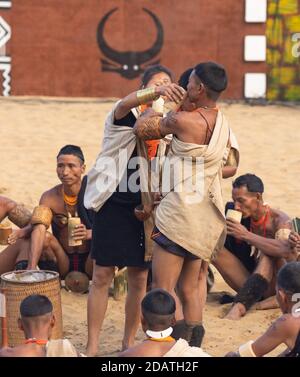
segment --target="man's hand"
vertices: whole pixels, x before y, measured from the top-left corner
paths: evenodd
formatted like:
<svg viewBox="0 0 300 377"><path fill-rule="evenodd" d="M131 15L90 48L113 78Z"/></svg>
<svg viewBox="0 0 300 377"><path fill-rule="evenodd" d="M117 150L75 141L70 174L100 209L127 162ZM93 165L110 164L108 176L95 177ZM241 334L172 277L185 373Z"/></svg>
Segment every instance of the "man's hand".
<svg viewBox="0 0 300 377"><path fill-rule="evenodd" d="M295 258L299 260L300 250L300 236L299 234L295 232L291 232L289 236L288 242L291 249L296 253Z"/></svg>
<svg viewBox="0 0 300 377"><path fill-rule="evenodd" d="M160 192L156 192L154 193L153 194L153 202L154 206L155 206L159 205L162 198L162 196Z"/></svg>
<svg viewBox="0 0 300 377"><path fill-rule="evenodd" d="M72 236L75 241L85 240L89 239L89 235L88 230L87 230L85 225L84 224L80 224L76 226L74 232L73 230Z"/></svg>
<svg viewBox="0 0 300 377"><path fill-rule="evenodd" d="M8 244L10 245L15 244L18 239L21 239L25 237L26 233L23 229L18 229L13 231L8 238Z"/></svg>
<svg viewBox="0 0 300 377"><path fill-rule="evenodd" d="M300 236L299 234L295 232L291 232L288 239L289 244L291 248L294 248L299 247L299 252L300 250Z"/></svg>
<svg viewBox="0 0 300 377"><path fill-rule="evenodd" d="M242 225L238 222L232 219L227 219L226 221L227 229L227 233L237 239L241 240L245 240L249 232L248 232L247 228Z"/></svg>
<svg viewBox="0 0 300 377"><path fill-rule="evenodd" d="M155 87L155 92L161 96L165 97L165 98L178 104L182 102L186 96L186 92L183 88L176 84L172 83L172 84Z"/></svg>

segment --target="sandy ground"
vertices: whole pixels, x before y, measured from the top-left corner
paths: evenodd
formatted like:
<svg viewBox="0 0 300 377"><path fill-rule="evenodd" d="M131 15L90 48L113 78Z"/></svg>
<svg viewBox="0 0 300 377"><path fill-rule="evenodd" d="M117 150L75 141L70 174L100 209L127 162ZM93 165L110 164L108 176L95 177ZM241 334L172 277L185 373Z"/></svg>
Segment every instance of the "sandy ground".
<svg viewBox="0 0 300 377"><path fill-rule="evenodd" d="M105 117L113 102L90 99L9 98L0 98L0 138L1 142L0 159L2 166L0 173L0 193L26 204L31 210L37 203L42 192L58 183L55 172L55 157L59 149L66 144L76 144L81 146L86 156L87 168L90 167L99 151ZM223 109L239 141L241 152L240 174L251 172L261 177L265 184L265 200L273 207L282 209L292 217L299 215L300 197L298 193L299 187L300 159L299 155L300 139L299 125L300 117L300 108L279 106L253 106L241 104L221 104ZM231 291L216 272L216 283L209 297L204 316L206 332L203 348L214 356L221 356L248 340L253 339L260 335L279 314L279 310L252 311L238 323L222 319L226 307L218 305L218 298L221 291ZM77 295L62 290L64 329L66 336L71 339L80 351L84 351L87 333L86 314L86 305L87 295ZM99 356L115 355L120 348L123 330L124 314L124 299L115 302L111 297L100 340ZM224 198L229 201L231 193L231 179L224 181ZM140 330L136 339L144 339ZM281 348L270 354L276 355Z"/></svg>

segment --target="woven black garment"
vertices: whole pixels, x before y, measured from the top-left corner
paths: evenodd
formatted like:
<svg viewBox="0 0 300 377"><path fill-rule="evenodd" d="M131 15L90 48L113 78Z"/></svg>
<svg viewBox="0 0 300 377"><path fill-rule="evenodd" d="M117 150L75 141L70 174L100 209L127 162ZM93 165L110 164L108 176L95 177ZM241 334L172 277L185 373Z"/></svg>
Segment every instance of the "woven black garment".
<svg viewBox="0 0 300 377"><path fill-rule="evenodd" d="M135 192L131 192L128 187L128 182L132 174L136 173L138 167L129 169L127 165L127 174L123 177L122 181L126 180L125 185L128 189L124 192L124 185L120 184L112 195L95 215L94 219L92 237L92 251L91 256L95 260L97 265L104 266L117 266L121 267L126 266L133 267L150 268L150 262L144 262L145 247L144 236L144 224L136 218L134 214L134 210L136 206L141 204L141 193L139 190ZM125 125L133 128L136 119L131 112L125 117L115 122L116 125ZM135 147L131 157L137 156L137 151ZM139 178L137 178L137 184L139 184ZM118 189L120 185L122 190Z"/></svg>

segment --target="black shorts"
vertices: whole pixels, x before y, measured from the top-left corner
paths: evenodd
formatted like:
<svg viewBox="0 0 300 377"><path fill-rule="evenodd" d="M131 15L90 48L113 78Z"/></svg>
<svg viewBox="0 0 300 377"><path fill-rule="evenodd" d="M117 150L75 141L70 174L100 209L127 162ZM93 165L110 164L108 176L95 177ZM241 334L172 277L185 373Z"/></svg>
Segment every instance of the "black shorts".
<svg viewBox="0 0 300 377"><path fill-rule="evenodd" d="M150 268L151 262L144 262L145 246L144 224L135 217L134 210L136 203L117 202L115 198L109 199L95 215L94 219L92 235L92 243L91 256L99 266L110 266Z"/></svg>
<svg viewBox="0 0 300 377"><path fill-rule="evenodd" d="M67 255L69 259L69 272L73 271L77 271L85 273L85 267L86 261L89 255L89 252L85 253L79 253L67 254ZM52 271L59 272L58 266L56 262L53 260L41 260L38 262L38 266L40 270L47 270ZM26 270L28 265L28 261L26 260L21 260L15 264L15 270Z"/></svg>
<svg viewBox="0 0 300 377"><path fill-rule="evenodd" d="M201 259L174 242L169 239L163 234L159 231L159 229L155 226L153 230L151 238L154 241L165 250L170 253L181 257L187 259L192 260L194 260Z"/></svg>
<svg viewBox="0 0 300 377"><path fill-rule="evenodd" d="M40 270L45 270L59 272L57 263L55 261L51 260L42 260L38 262L38 266ZM28 261L26 260L19 260L15 265L15 270L26 270L28 266Z"/></svg>

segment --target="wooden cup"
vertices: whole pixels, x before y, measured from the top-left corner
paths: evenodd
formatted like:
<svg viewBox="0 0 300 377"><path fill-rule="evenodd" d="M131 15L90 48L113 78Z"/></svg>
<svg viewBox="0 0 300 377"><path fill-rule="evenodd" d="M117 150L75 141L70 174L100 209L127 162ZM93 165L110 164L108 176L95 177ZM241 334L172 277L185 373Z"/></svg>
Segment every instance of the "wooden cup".
<svg viewBox="0 0 300 377"><path fill-rule="evenodd" d="M69 246L78 246L82 245L82 240L74 240L72 233L75 229L76 226L81 224L81 221L79 217L72 217L68 218L68 242Z"/></svg>
<svg viewBox="0 0 300 377"><path fill-rule="evenodd" d="M232 219L240 223L242 218L242 213L239 211L237 211L232 209L228 209L226 214L226 218L228 219Z"/></svg>
<svg viewBox="0 0 300 377"><path fill-rule="evenodd" d="M8 245L8 238L12 232L12 227L9 225L5 226L0 224L0 245Z"/></svg>

